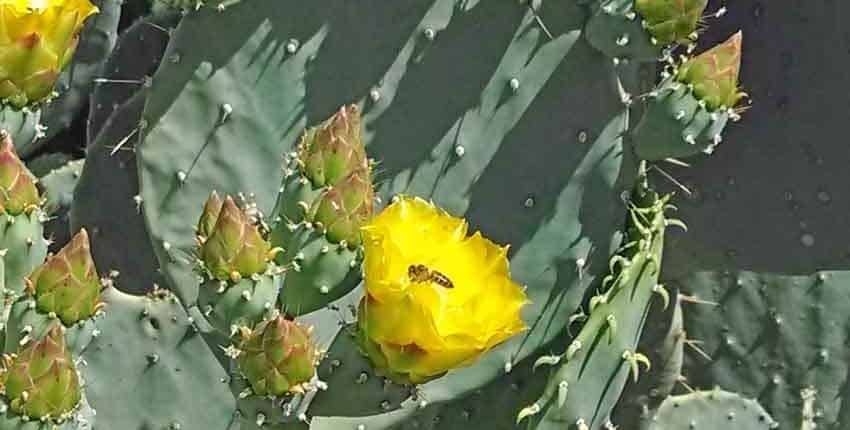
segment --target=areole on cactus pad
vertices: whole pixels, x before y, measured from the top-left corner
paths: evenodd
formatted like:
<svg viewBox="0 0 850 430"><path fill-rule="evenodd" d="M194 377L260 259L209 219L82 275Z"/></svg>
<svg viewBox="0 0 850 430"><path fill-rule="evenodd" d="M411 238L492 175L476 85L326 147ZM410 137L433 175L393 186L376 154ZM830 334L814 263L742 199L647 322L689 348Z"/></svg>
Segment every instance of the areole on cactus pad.
<svg viewBox="0 0 850 430"><path fill-rule="evenodd" d="M0 99L17 108L38 103L48 98L61 71L71 59L77 45L80 30L88 17L98 12L98 8L87 0L5 0L0 3L0 64L4 65L0 73Z"/></svg>
<svg viewBox="0 0 850 430"><path fill-rule="evenodd" d="M358 339L361 347L378 369L397 382L422 383L440 376L451 369L471 364L482 354L512 336L526 329L519 313L528 300L522 288L511 279L507 259L508 248L497 245L478 233L468 236L466 220L453 217L432 204L415 197L400 196L363 229L365 252L364 266L366 294L358 307Z"/></svg>

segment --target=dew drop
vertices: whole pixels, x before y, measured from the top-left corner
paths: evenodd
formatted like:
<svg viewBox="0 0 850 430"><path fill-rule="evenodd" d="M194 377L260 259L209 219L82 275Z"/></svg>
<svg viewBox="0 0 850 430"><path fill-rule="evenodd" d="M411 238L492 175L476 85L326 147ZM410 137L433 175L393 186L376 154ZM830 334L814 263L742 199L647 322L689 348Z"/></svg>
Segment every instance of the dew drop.
<svg viewBox="0 0 850 430"><path fill-rule="evenodd" d="M801 236L800 240L802 244L806 247L812 247L815 243L815 236L809 233L806 233Z"/></svg>

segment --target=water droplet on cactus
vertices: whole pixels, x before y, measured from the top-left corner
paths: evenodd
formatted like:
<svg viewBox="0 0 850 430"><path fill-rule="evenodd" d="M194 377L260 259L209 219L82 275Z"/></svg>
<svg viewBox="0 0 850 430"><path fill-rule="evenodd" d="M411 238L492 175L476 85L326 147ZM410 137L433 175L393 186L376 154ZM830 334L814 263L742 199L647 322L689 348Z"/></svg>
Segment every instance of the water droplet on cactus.
<svg viewBox="0 0 850 430"><path fill-rule="evenodd" d="M531 208L534 207L535 203L533 196L529 196L524 202L524 206L527 208Z"/></svg>
<svg viewBox="0 0 850 430"><path fill-rule="evenodd" d="M800 238L801 243L806 247L812 247L815 243L815 236L809 233L804 233Z"/></svg>
<svg viewBox="0 0 850 430"><path fill-rule="evenodd" d="M822 190L817 193L817 196L818 200L824 204L829 204L831 201L831 196L827 191L823 190Z"/></svg>

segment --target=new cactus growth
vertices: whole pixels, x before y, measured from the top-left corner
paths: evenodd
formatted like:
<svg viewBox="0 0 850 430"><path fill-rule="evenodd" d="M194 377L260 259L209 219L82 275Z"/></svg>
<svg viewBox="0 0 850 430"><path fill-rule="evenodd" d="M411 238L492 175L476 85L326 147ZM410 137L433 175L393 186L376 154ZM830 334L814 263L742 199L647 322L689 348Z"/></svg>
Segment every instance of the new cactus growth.
<svg viewBox="0 0 850 430"><path fill-rule="evenodd" d="M78 232L70 242L55 255L48 257L46 262L34 271L26 281L29 292L35 296L38 311L57 315L66 326L70 326L82 320L92 317L101 305L99 300L101 285L90 251L89 238L84 228Z"/></svg>
<svg viewBox="0 0 850 430"><path fill-rule="evenodd" d="M18 215L25 212L30 212L40 204L40 197L32 175L17 155L10 135L4 131L0 131L0 211L10 215Z"/></svg>
<svg viewBox="0 0 850 430"><path fill-rule="evenodd" d="M70 352L66 346L63 327L55 323L43 339L29 344L15 354L4 356L5 367L0 376L0 384L12 410L16 413L40 420L62 420L77 406L81 398L80 381Z"/></svg>
<svg viewBox="0 0 850 430"><path fill-rule="evenodd" d="M688 156L703 152L710 155L723 140L722 133L728 121L740 119L735 106L744 94L739 90L738 81L740 64L742 33L738 32L725 42L681 64L677 70L665 70L663 81L649 93L645 114L633 132L632 139L637 155L641 158L651 160Z"/></svg>
<svg viewBox="0 0 850 430"><path fill-rule="evenodd" d="M89 16L98 12L98 8L86 0L47 0L43 1L23 0L3 2L0 6L0 61L3 66L0 76L0 99L17 108L42 102L50 96L59 74L72 58L84 22Z"/></svg>
<svg viewBox="0 0 850 430"><path fill-rule="evenodd" d="M200 247L200 255L206 269L213 278L220 280L230 280L236 282L245 277L264 272L273 255L272 248L269 242L263 238L258 225L251 220L244 211L235 203L231 197L226 197L220 207L217 206L217 195L213 194L208 201L201 223L208 225L215 219L215 225L209 233L209 237L204 239Z"/></svg>
<svg viewBox="0 0 850 430"><path fill-rule="evenodd" d="M278 316L259 325L254 330L244 329L243 339L239 346L238 362L239 368L249 382L255 395L277 397L304 392L304 385L313 378L319 356L310 334L311 330L281 316Z"/></svg>
<svg viewBox="0 0 850 430"><path fill-rule="evenodd" d="M287 275L287 287L281 292L281 301L287 314L298 315L313 311L340 297L355 287L359 281L358 262L361 258L359 247L361 243L360 229L372 216L375 199L371 167L362 139L360 109L355 105L342 106L331 118L303 132L294 160L290 158L285 168L285 176L274 214L275 222L271 236L272 243L286 250L278 255L277 263L290 269Z"/></svg>
<svg viewBox="0 0 850 430"><path fill-rule="evenodd" d="M635 0L634 7L644 20L647 31L662 45L668 45L674 43L686 43L691 42L700 22L709 0Z"/></svg>
<svg viewBox="0 0 850 430"><path fill-rule="evenodd" d="M679 68L676 77L677 81L693 86L693 93L699 100L703 101L710 110L715 110L721 108L734 108L740 99L747 94L740 91L738 82L740 69L742 42L742 34L740 30L724 42L683 63Z"/></svg>

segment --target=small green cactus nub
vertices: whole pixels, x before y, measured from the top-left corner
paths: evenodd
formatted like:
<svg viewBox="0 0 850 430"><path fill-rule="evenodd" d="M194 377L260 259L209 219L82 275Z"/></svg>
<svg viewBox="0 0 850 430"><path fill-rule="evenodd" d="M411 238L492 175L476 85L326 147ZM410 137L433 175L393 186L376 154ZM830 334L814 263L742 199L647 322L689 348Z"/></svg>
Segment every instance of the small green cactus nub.
<svg viewBox="0 0 850 430"><path fill-rule="evenodd" d="M240 351L238 358L239 367L249 382L255 394L262 396L279 396L303 392L303 385L310 381L315 374L318 354L310 335L311 330L280 316L260 324L254 330L244 329L243 340L239 347Z"/></svg>
<svg viewBox="0 0 850 430"><path fill-rule="evenodd" d="M302 171L316 187L332 186L343 180L353 172L368 168L368 159L361 138L361 123L360 112L355 104L343 107L330 118L321 124L306 131L299 146L299 161L302 166Z"/></svg>
<svg viewBox="0 0 850 430"><path fill-rule="evenodd" d="M32 175L17 155L9 133L4 130L0 130L0 211L10 215L17 215L25 212L28 213L39 206L41 200Z"/></svg>
<svg viewBox="0 0 850 430"><path fill-rule="evenodd" d="M635 0L635 8L644 20L647 31L662 45L667 45L675 43L689 43L692 36L697 30L703 13L707 6L708 0Z"/></svg>
<svg viewBox="0 0 850 430"><path fill-rule="evenodd" d="M687 61L679 67L676 79L683 83L693 85L693 92L698 99L704 102L708 109L713 110L723 107L732 108L747 94L740 91L738 84L741 60L742 38L742 32L738 31L726 41Z"/></svg>
<svg viewBox="0 0 850 430"><path fill-rule="evenodd" d="M203 241L200 251L202 260L211 277L220 280L230 280L234 281L265 271L268 263L273 256L270 243L261 234L258 226L250 220L246 213L228 196L224 200L214 226L209 233L209 237ZM214 208L216 204L208 202L200 224L206 224L207 208ZM210 199L214 199L218 197L213 195Z"/></svg>
<svg viewBox="0 0 850 430"><path fill-rule="evenodd" d="M36 419L48 419L59 420L65 418L77 405L81 398L80 381L69 350L66 346L63 326L54 323L43 339L30 344L15 355L4 356L5 367L0 378L5 395L11 408L15 413Z"/></svg>
<svg viewBox="0 0 850 430"><path fill-rule="evenodd" d="M313 214L313 221L324 230L329 240L336 243L346 242L351 245L360 245L360 228L372 218L374 203L374 192L368 168L353 172L353 173L333 187L325 191L315 202L312 210Z"/></svg>
<svg viewBox="0 0 850 430"><path fill-rule="evenodd" d="M52 313L58 316L65 325L69 326L93 316L102 305L100 301L101 286L97 271L91 254L88 233L82 228L56 255L48 257L46 261L32 273L26 281L29 292L35 296L37 309L44 313Z"/></svg>

